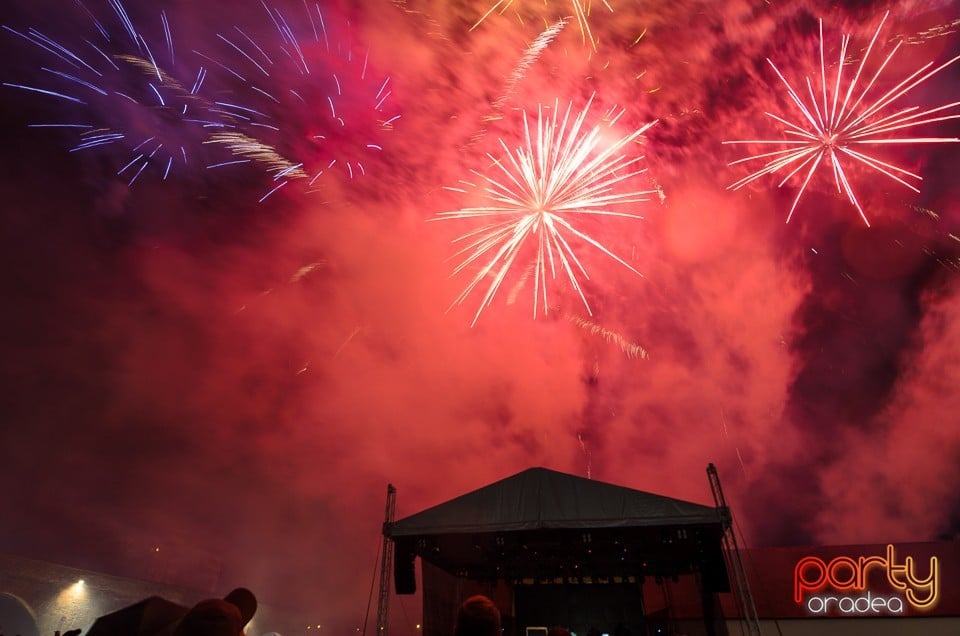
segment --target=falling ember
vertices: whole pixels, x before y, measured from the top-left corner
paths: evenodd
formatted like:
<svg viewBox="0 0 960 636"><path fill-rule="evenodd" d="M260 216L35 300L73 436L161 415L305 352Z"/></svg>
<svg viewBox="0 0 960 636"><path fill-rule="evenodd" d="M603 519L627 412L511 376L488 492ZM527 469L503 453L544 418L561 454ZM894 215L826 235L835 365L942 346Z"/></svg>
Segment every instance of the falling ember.
<svg viewBox="0 0 960 636"><path fill-rule="evenodd" d="M326 266L326 261L321 261L319 262L315 262L302 266L291 278L289 282L291 283L295 283L299 282L314 272Z"/></svg>
<svg viewBox="0 0 960 636"><path fill-rule="evenodd" d="M494 109L498 111L502 109L504 104L515 92L518 85L522 80L530 66L535 63L545 49L557 36L563 29L567 23L567 19L560 19L542 32L527 48L520 61L507 80L504 94L495 101L493 105Z"/></svg>
<svg viewBox="0 0 960 636"><path fill-rule="evenodd" d="M598 336L609 344L613 344L619 347L626 357L632 359L638 358L643 359L648 359L649 355L647 350L639 344L630 341L621 334L580 316L572 315L567 317L572 323L583 329L592 335Z"/></svg>
<svg viewBox="0 0 960 636"><path fill-rule="evenodd" d="M569 5L579 25L582 39L585 44L589 42L592 48L596 51L597 41L590 28L589 18L592 11L592 0L569 0L569 2L553 2L554 5L558 4ZM470 32L475 29L494 13L503 14L514 4L514 0L497 0L470 28ZM610 13L613 9L607 0L602 0L602 4Z"/></svg>
<svg viewBox="0 0 960 636"><path fill-rule="evenodd" d="M253 161L263 165L267 172L275 174L277 179L302 178L307 178L306 174L302 169L302 164L295 164L278 154L274 148L244 134L233 131L225 131L212 133L209 140L205 143L221 144L227 147L233 155L242 159L216 164L209 165L208 169L218 168L229 164Z"/></svg>
<svg viewBox="0 0 960 636"><path fill-rule="evenodd" d="M567 22L566 18L560 20L548 27L529 45L515 68L506 81L504 93L492 103L490 113L484 117L484 123L501 119L504 106L515 93L518 86L525 76L527 71L539 58L543 52L564 28ZM483 138L487 130L485 126L470 139L471 144L477 143Z"/></svg>
<svg viewBox="0 0 960 636"><path fill-rule="evenodd" d="M600 124L585 132L584 125L593 97L574 118L569 104L561 119L558 104L554 104L552 115L545 114L542 106L538 108L535 130L531 131L529 118L524 111L522 146L512 151L501 138L502 158L487 155L499 171L492 176L474 173L486 182L483 190L490 204L436 214L436 220L483 218L486 224L459 237L454 242L466 244L457 254L465 257L454 270L454 275L478 263L480 268L454 303L460 305L485 278L493 277L471 324L476 324L482 310L491 304L496 293L518 259L532 252L534 274L533 313L535 319L540 302L548 312L547 282L557 277L558 263L590 314L590 309L579 278L590 278L570 242L577 239L601 252L638 275L638 271L598 241L573 225L575 218L602 217L643 218L635 214L618 210L619 206L648 201L653 190L618 192L617 188L647 170L637 167L643 156L630 154L629 150L656 121L647 124L609 143L602 141ZM610 121L611 127L622 112Z"/></svg>
<svg viewBox="0 0 960 636"><path fill-rule="evenodd" d="M805 78L809 101L805 101L771 60L767 60L785 87L798 112L794 119L767 112L766 114L784 126L787 139L772 139L725 141L724 144L768 144L788 146L784 149L744 157L729 164L733 165L762 159L767 161L763 167L731 185L729 189L737 190L768 174L789 170L778 186L782 186L806 168L805 175L787 217L788 223L814 174L821 165L829 163L838 193L844 193L869 227L869 221L849 181L844 161L854 161L874 170L919 193L916 185L923 177L864 152L862 148L869 145L959 142L960 138L893 136L899 131L915 126L960 118L960 114L942 114L960 105L956 102L932 108L906 107L889 114L882 114L886 108L928 79L960 59L959 55L932 69L933 61L927 63L879 97L866 98L903 42L899 41L880 66L860 90L859 86L867 61L889 13L880 22L852 79L847 81L843 73L851 35L843 35L835 79L828 82L824 53L822 19L819 34L820 60L819 95L815 94L814 82L809 76Z"/></svg>
<svg viewBox="0 0 960 636"><path fill-rule="evenodd" d="M351 341L359 334L361 330L361 326L356 326L351 332L338 347L331 357L336 358Z"/></svg>
<svg viewBox="0 0 960 636"><path fill-rule="evenodd" d="M591 470L591 466L592 462L591 453L587 446L582 433L578 431L577 438L586 462L586 475L587 479L592 479Z"/></svg>

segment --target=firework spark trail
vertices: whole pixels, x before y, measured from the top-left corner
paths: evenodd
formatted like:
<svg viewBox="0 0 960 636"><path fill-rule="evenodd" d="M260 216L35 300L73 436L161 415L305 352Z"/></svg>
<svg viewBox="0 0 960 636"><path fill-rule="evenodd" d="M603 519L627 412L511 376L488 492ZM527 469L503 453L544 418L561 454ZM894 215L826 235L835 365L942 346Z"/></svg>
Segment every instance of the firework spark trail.
<svg viewBox="0 0 960 636"><path fill-rule="evenodd" d="M314 272L326 267L327 263L326 261L318 261L303 266L291 276L289 283L298 283Z"/></svg>
<svg viewBox="0 0 960 636"><path fill-rule="evenodd" d="M924 43L929 40L942 37L946 37L956 32L957 27L960 27L960 19L955 19L949 22L937 25L909 35L902 35L898 37L903 40L908 44L915 45Z"/></svg>
<svg viewBox="0 0 960 636"><path fill-rule="evenodd" d="M620 217L640 219L638 215L619 211L614 207L647 201L651 190L616 192L626 181L647 171L636 166L643 156L628 157L626 151L657 121L651 122L608 144L601 140L601 127L598 123L588 132L584 132L584 124L593 100L592 95L583 110L571 120L572 103L559 120L559 103L554 104L552 116L545 116L543 107L538 107L536 127L532 134L527 113L523 112L523 146L512 152L501 138L503 159L487 154L500 173L499 177L474 173L486 182L484 189L490 205L437 213L436 220L482 218L488 223L458 238L454 242L467 244L456 255L465 257L454 270L454 275L475 264L480 264L479 270L452 305L461 304L486 276L493 278L471 323L475 325L483 309L489 306L508 273L529 243L534 243L534 269L533 314L535 319L540 302L548 313L547 274L556 279L558 263L590 314L590 308L578 276L590 279L569 240L577 239L601 252L638 275L642 274L598 241L573 225L571 219L578 217ZM622 111L608 123L613 127ZM466 193L463 188L447 188Z"/></svg>
<svg viewBox="0 0 960 636"><path fill-rule="evenodd" d="M160 64L176 65L173 38L166 12L160 14L167 56L159 61L119 0L110 0L109 5L125 37L112 37L110 29L83 4L77 3L100 37L100 43L84 38L82 47L73 48L32 27L22 31L3 24L4 30L24 40L55 59L55 64L40 67L51 79L52 84L30 85L4 82L4 86L46 96L74 105L84 113L85 121L30 124L29 128L51 128L79 131L79 139L69 152L119 146L130 154L116 174L127 178L130 187L148 167L154 166L162 170L162 179L167 180L174 162L188 164L187 141L199 146L207 128L219 128L227 125L213 113L209 103L199 96L208 72L201 65L189 89ZM120 40L129 40L129 45L121 45Z"/></svg>
<svg viewBox="0 0 960 636"><path fill-rule="evenodd" d="M405 13L410 15L414 15L428 23L430 27L425 33L428 37L439 40L448 41L450 40L441 25L433 18L419 11L410 8L406 0L391 0L393 5Z"/></svg>
<svg viewBox="0 0 960 636"><path fill-rule="evenodd" d="M941 114L960 105L956 102L932 108L906 107L889 114L883 114L884 109L916 87L960 59L959 55L928 71L934 62L929 62L874 100L866 101L867 96L903 42L899 41L856 97L855 93L870 54L888 16L888 11L880 22L851 81L845 87L843 72L851 35L843 35L835 80L832 87L828 83L823 43L823 24L820 20L820 94L816 95L809 75L805 81L810 100L806 102L768 57L768 62L784 85L801 118L793 120L769 112L765 113L784 126L789 139L770 139L725 141L724 144L764 144L785 145L789 148L744 157L729 164L733 165L760 159L768 160L763 167L731 185L729 189L739 189L768 174L790 170L777 187L782 186L802 170L807 170L787 217L788 223L814 174L822 164L829 162L838 193L843 193L856 208L865 224L870 225L850 183L842 161L852 160L884 175L919 193L919 189L908 180L923 181L919 175L853 148L868 145L959 142L959 138L925 137L893 137L889 135L906 128L959 118L960 114Z"/></svg>
<svg viewBox="0 0 960 636"><path fill-rule="evenodd" d="M500 110L508 99L515 93L516 88L523 79L527 71L539 58L542 53L564 28L568 19L562 18L544 30L528 47L517 66L513 71L505 84L504 94L493 103L494 110Z"/></svg>
<svg viewBox="0 0 960 636"><path fill-rule="evenodd" d="M529 69L539 58L543 52L562 30L568 22L564 17L545 29L527 48L517 65L512 72L505 83L503 94L492 103L490 113L484 117L484 122L496 121L502 118L502 110L507 101L515 94L517 87L523 79ZM467 146L477 143L486 135L487 129L485 126L472 136Z"/></svg>
<svg viewBox="0 0 960 636"><path fill-rule="evenodd" d="M592 335L601 337L606 343L617 345L627 357L631 359L648 359L649 355L647 350L637 343L630 341L621 334L580 316L574 315L570 315L567 319L571 322Z"/></svg>
<svg viewBox="0 0 960 636"><path fill-rule="evenodd" d="M590 27L589 20L592 8L592 2L589 0L570 0L569 4L572 6L573 14L577 21L579 26L583 43L585 44L589 41L592 48L597 50L597 39L594 37ZM502 14L513 5L514 0L498 0L470 27L469 31L473 31L489 17L495 13ZM607 10L612 13L614 8L605 0L601 2ZM563 17L565 22L568 17Z"/></svg>
<svg viewBox="0 0 960 636"><path fill-rule="evenodd" d="M237 134L211 136L211 142L225 145L243 160L253 160L267 166L276 185L262 200L294 179L305 179L311 188L320 176L336 166L343 169L350 179L366 174L364 162L371 153L382 151L379 133L391 130L399 116L387 113L386 104L392 92L389 77L374 81L367 54L357 53L348 38L340 41L317 4L304 4L304 21L299 26L307 35L300 35L281 10L262 2L277 36L269 41L258 41L238 25L230 32L217 34L217 40L227 46L221 58L197 52L240 82L240 90L232 86L223 91L231 97L216 104L237 123ZM226 162L212 167L220 167L234 162Z"/></svg>
<svg viewBox="0 0 960 636"><path fill-rule="evenodd" d="M720 409L720 417L723 437L729 442L732 442L727 425L727 418L725 409L721 406ZM735 450L742 474L746 476L747 472L739 446L734 446Z"/></svg>
<svg viewBox="0 0 960 636"><path fill-rule="evenodd" d="M577 432L577 437L580 447L585 459L586 465L586 475L587 479L591 479L591 469L592 459L590 450L587 448L586 443L581 432Z"/></svg>
<svg viewBox="0 0 960 636"><path fill-rule="evenodd" d="M273 174L272 180L276 184L257 201L261 203L288 183L292 179L305 179L309 177L304 170L302 163L294 163L277 153L275 148L239 132L231 131L213 132L206 143L224 145L237 159L208 165L207 169L215 169L229 166L254 162L265 166L266 171Z"/></svg>

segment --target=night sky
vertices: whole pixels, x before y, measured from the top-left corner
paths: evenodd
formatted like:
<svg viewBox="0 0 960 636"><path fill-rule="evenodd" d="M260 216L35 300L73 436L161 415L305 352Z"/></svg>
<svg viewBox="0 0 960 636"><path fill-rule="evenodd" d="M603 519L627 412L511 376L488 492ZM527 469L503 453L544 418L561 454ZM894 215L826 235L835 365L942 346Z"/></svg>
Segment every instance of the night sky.
<svg viewBox="0 0 960 636"><path fill-rule="evenodd" d="M950 1L856 2L708 0L592 2L584 33L569 1L518 0L475 25L493 3L438 0L320 2L327 40L314 38L303 2L276 3L312 71L305 75L272 18L257 0L126 2L125 7L172 95L221 127L203 127L152 101L148 70L138 69L124 54L141 58L108 1L14 0L0 8L2 244L0 248L0 488L5 498L0 550L123 575L165 580L217 591L244 584L270 603L319 609L330 625L358 625L366 608L389 482L397 488L400 517L536 465L683 499L711 504L705 467L715 463L747 546L922 541L958 536L960 515L960 144L884 144L865 150L919 175L918 193L853 160L846 173L871 226L836 187L827 163L815 174L789 223L785 221L806 170L778 188L789 169L728 190L762 163L727 165L754 150L722 141L784 138L782 125L764 112L801 119L767 58L808 98L804 77L820 83L818 19L822 17L828 84L835 76L842 34L851 34L844 79L851 78L888 7L891 12L866 63L871 77L898 39L905 41L869 95L880 95L931 60L937 67L960 52L960 7ZM659 120L629 149L647 170L616 187L663 192L625 210L644 218L597 216L583 227L642 276L580 242L572 242L590 277L582 280L591 315L562 272L548 282L548 311L533 316L534 278L525 252L472 327L487 283L453 303L477 270L455 273L461 236L479 227L474 219L437 220L437 214L483 204L482 175L498 175L491 161L520 143L524 119L569 104L578 113L593 98L584 127L602 126L602 143ZM954 63L884 109L931 108L960 100L960 62ZM213 168L247 158L213 136L238 131L291 165L302 161L309 178L291 178L275 193L269 159ZM112 144L77 150L81 129L28 127L51 122L83 123L126 135ZM22 36L31 28L81 55L104 75L68 63ZM890 134L902 137L960 137L957 118ZM154 133L164 148L130 185L139 163L124 169ZM227 41L269 56L268 78ZM552 25L558 34L537 54L527 48ZM328 102L333 72L342 85L335 117ZM159 10L164 9L176 55L171 62ZM12 85L63 91L82 103ZM199 90L190 92L201 66L209 73ZM103 88L103 95L63 74Z"/></svg>

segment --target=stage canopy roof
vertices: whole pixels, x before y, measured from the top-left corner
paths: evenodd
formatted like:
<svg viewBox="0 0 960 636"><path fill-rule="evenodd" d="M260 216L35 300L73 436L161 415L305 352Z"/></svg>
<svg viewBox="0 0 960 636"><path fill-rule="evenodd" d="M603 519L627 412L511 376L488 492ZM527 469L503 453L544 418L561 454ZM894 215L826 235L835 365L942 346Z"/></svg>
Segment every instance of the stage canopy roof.
<svg viewBox="0 0 960 636"><path fill-rule="evenodd" d="M392 523L383 532L395 542L398 586L416 555L457 576L478 579L536 578L581 576L602 577L612 576L675 575L698 570L705 561L722 563L720 543L724 528L719 509L537 467L524 471Z"/></svg>

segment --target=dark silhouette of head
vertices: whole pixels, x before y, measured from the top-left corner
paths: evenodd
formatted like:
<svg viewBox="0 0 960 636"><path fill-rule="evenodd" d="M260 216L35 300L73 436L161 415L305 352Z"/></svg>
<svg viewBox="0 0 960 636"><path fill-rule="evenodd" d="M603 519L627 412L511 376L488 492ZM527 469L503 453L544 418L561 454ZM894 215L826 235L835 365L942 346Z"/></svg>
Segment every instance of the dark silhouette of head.
<svg viewBox="0 0 960 636"><path fill-rule="evenodd" d="M242 626L240 612L236 606L224 600L218 599L208 599L198 603L192 608L177 622L173 631L173 636L239 636L242 631Z"/></svg>
<svg viewBox="0 0 960 636"><path fill-rule="evenodd" d="M481 595L476 595L465 600L458 609L455 628L453 636L500 636L501 628L500 613L496 606L488 597Z"/></svg>
<svg viewBox="0 0 960 636"><path fill-rule="evenodd" d="M246 625L253 617L257 609L257 601L255 595L248 589L243 587L239 587L234 589L225 596L224 600L232 604L238 608L241 617L242 625Z"/></svg>

